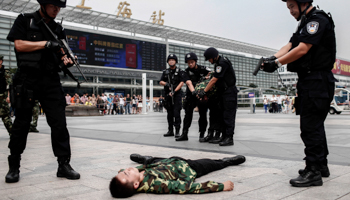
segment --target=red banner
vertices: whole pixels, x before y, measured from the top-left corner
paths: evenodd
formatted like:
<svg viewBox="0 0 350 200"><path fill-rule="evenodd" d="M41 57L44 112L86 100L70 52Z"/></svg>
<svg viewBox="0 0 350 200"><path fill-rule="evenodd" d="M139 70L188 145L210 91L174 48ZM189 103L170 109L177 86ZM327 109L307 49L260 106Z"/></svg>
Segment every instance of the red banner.
<svg viewBox="0 0 350 200"><path fill-rule="evenodd" d="M336 58L336 63L335 61L334 66L332 70L333 74L343 75L348 76L350 76L350 62L345 61L337 59Z"/></svg>

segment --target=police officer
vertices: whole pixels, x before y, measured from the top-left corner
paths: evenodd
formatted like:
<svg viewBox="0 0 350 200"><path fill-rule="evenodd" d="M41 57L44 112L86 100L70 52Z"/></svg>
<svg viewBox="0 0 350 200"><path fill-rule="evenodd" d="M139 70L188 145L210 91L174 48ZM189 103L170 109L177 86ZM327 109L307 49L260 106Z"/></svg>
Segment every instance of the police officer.
<svg viewBox="0 0 350 200"><path fill-rule="evenodd" d="M323 185L322 176L327 178L330 174L327 164L328 147L325 133L324 124L334 93L334 89L336 80L331 72L336 56L336 47L334 25L332 18L322 10L318 10L312 6L313 0L283 0L286 4L291 14L300 24L287 45L281 48L274 56L265 59L262 69L268 72L272 72L286 63L288 71L295 72L298 74L298 78L297 88L298 92L297 107L297 114L300 114L300 119L301 137L304 143L306 156L304 159L306 163L305 169L299 171L300 175L296 178L290 180L290 185L299 187L318 186Z"/></svg>
<svg viewBox="0 0 350 200"><path fill-rule="evenodd" d="M189 66L185 69L186 75L186 86L187 84L186 92L186 96L184 101L184 105L185 115L183 123L183 130L182 135L178 138L176 138L176 141L188 141L188 130L191 125L193 116L193 111L196 106L198 106L199 117L198 124L199 122L200 141L203 140L207 125L208 124L207 119L207 110L206 106L204 102L200 102L196 97L196 92L194 86L203 78L208 75L211 71L210 69L204 66L198 65L197 62L198 58L196 54L191 52L185 55L185 62Z"/></svg>
<svg viewBox="0 0 350 200"><path fill-rule="evenodd" d="M234 144L233 139L235 125L235 121L237 105L237 97L236 78L235 73L231 62L226 58L219 56L219 52L214 48L210 46L204 53L205 60L211 62L209 63L214 64L214 72L213 77L208 84L204 90L199 91L198 96L199 98L203 98L208 91L215 85L217 87L217 91L220 101L222 109L223 122L222 135L223 135L222 140L219 144L221 146L229 146Z"/></svg>
<svg viewBox="0 0 350 200"><path fill-rule="evenodd" d="M170 54L167 59L167 62L170 68L164 70L160 80L160 85L164 86L165 95L164 106L166 108L167 112L168 128L168 132L163 136L167 137L170 136L174 136L173 126L176 130L176 137L180 137L180 132L181 118L180 114L182 106L182 98L181 87L183 86L185 79L185 72L177 67L176 65L178 62L177 56L174 54Z"/></svg>
<svg viewBox="0 0 350 200"><path fill-rule="evenodd" d="M63 91L58 73L60 70L59 66L72 66L73 62L66 55L62 56L63 50L58 42L55 42L53 37L49 34L43 23L46 23L59 39L66 39L65 31L59 24L54 21L60 10L66 6L66 0L38 0L41 9L33 13L25 14L20 14L15 21L7 37L8 40L14 42L18 69L14 77L13 83L16 97L14 103L16 110L16 117L12 129L9 145L11 155L8 157L9 169L5 179L7 183L19 182L20 164L21 156L26 146L27 137L32 117L32 110L36 100L38 99L46 115L47 121L51 129L51 134L52 146L54 154L57 157L58 165L57 177L64 177L68 179L80 179L80 174L73 170L69 163L71 155L70 142L70 137L66 125L65 108L66 104Z"/></svg>
<svg viewBox="0 0 350 200"><path fill-rule="evenodd" d="M9 102L10 104L9 91L9 86L12 82L12 78L9 70L5 69L5 65L2 65L3 61L3 55L0 55L0 115L5 126L9 134L11 136L12 122L10 114Z"/></svg>

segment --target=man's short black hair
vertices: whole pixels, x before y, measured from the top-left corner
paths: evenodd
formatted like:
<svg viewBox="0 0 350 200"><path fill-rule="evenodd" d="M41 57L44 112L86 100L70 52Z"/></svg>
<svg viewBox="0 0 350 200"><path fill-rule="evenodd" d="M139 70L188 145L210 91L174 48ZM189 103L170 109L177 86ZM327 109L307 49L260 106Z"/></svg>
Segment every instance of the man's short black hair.
<svg viewBox="0 0 350 200"><path fill-rule="evenodd" d="M126 198L131 196L136 193L136 190L135 190L132 182L127 182L126 184L122 184L120 180L115 177L113 177L110 182L109 188L111 193L112 197L119 198Z"/></svg>

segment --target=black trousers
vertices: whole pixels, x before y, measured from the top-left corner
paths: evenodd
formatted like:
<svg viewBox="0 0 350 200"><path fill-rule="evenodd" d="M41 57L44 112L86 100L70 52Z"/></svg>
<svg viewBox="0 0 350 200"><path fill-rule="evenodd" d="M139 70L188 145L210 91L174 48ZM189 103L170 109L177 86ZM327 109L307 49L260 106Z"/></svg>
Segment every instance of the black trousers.
<svg viewBox="0 0 350 200"><path fill-rule="evenodd" d="M297 85L298 93L298 99L297 113L300 114L300 121L301 137L305 147L304 151L306 156L304 159L308 167L312 165L317 167L321 165L325 165L328 163L327 158L328 154L329 154L326 136L324 122L327 116L334 93L334 82L335 80L331 72L312 72L305 77L301 78L300 77Z"/></svg>
<svg viewBox="0 0 350 200"><path fill-rule="evenodd" d="M230 165L221 160L203 159L194 160L186 159L179 157L177 157L170 157L172 158L177 158L183 160L187 162L191 168L197 172L197 174L196 178L198 178L207 174L214 171L220 170L224 168L229 166ZM146 161L148 162L143 164L150 164L158 162L166 158L155 157Z"/></svg>
<svg viewBox="0 0 350 200"><path fill-rule="evenodd" d="M191 95L192 94L188 94L187 98L187 102L185 108L185 114L183 124L183 128L184 130L188 130L190 127L192 122L193 116L193 112L195 107L198 106L199 118L198 122L199 126L199 132L205 132L208 124L207 119L207 106L206 104L199 101L196 97Z"/></svg>
<svg viewBox="0 0 350 200"><path fill-rule="evenodd" d="M233 137L234 133L235 126L235 122L237 107L237 91L236 86L232 86L232 87L227 88L223 94L221 100L221 104L223 107L223 117L224 125L223 132L223 136L228 137Z"/></svg>
<svg viewBox="0 0 350 200"><path fill-rule="evenodd" d="M222 128L224 127L223 118L222 106L220 104L220 100L217 96L214 96L210 97L207 103L207 105L210 111L209 114L209 126L208 130L214 131L218 131L222 132Z"/></svg>
<svg viewBox="0 0 350 200"><path fill-rule="evenodd" d="M18 155L22 154L26 146L28 133L32 119L32 109L35 103L35 99L38 99L46 115L47 122L51 129L51 142L54 154L56 157L63 156L70 156L71 154L69 133L67 128L65 112L66 103L63 90L61 85L59 75L56 73L50 75L40 76L42 78L34 79L25 78L21 80L27 91L33 91L34 99L29 99L28 95L24 95L21 99L21 105L18 105L16 109L16 117L12 128L12 132L8 146L12 155Z"/></svg>
<svg viewBox="0 0 350 200"><path fill-rule="evenodd" d="M181 123L181 118L180 114L182 107L182 98L181 93L178 93L174 95L174 105L172 105L172 100L170 96L165 97L165 101L167 101L166 106L167 104L166 110L167 108L167 116L168 126L169 130L172 130L174 126L176 127L180 127Z"/></svg>

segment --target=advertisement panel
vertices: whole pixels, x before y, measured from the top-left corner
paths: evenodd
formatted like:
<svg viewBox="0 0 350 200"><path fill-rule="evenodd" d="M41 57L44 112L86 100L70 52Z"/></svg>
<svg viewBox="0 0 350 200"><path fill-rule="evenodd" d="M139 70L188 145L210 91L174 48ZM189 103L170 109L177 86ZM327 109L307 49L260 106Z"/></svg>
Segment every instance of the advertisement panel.
<svg viewBox="0 0 350 200"><path fill-rule="evenodd" d="M334 66L332 70L333 74L343 75L348 76L350 76L350 62L345 61L338 59L336 59L336 63L335 61Z"/></svg>
<svg viewBox="0 0 350 200"><path fill-rule="evenodd" d="M123 68L138 69L160 71L164 70L166 67L166 45L162 44L137 40L104 35L66 29L66 32L69 45L78 58L80 64L111 67Z"/></svg>

